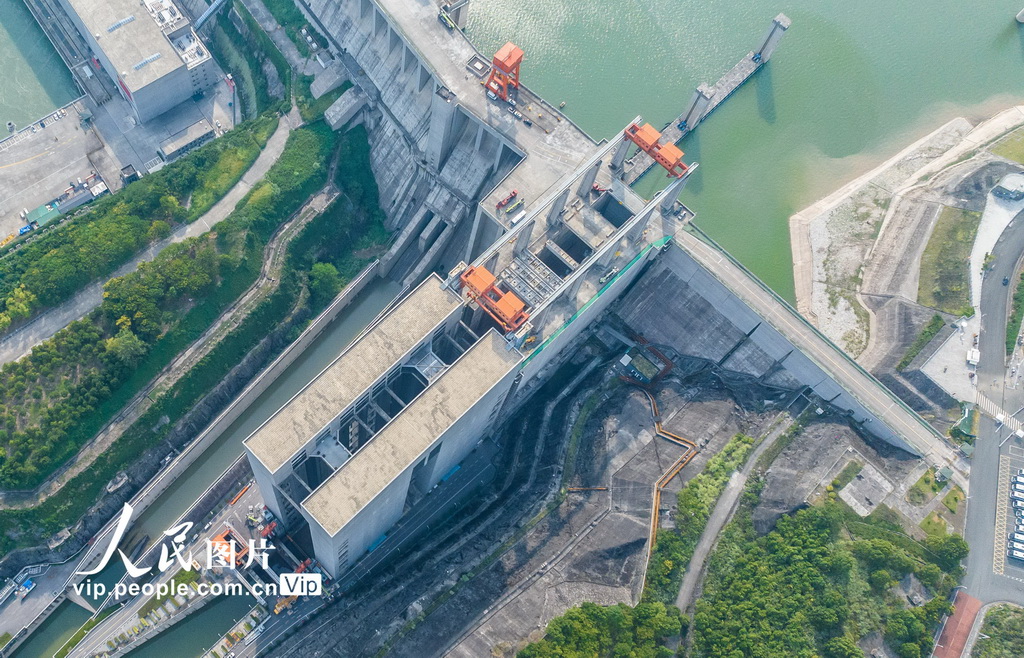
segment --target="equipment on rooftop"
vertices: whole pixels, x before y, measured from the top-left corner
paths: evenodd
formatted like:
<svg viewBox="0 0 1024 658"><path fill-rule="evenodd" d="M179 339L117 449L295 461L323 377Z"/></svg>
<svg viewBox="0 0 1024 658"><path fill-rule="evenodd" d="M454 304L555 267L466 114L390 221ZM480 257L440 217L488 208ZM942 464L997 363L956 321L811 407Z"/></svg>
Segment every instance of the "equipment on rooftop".
<svg viewBox="0 0 1024 658"><path fill-rule="evenodd" d="M474 301L508 332L517 330L525 323L529 316L525 311L525 304L518 296L511 292L502 292L496 285L496 277L485 268L470 266L459 276L463 291L467 297Z"/></svg>

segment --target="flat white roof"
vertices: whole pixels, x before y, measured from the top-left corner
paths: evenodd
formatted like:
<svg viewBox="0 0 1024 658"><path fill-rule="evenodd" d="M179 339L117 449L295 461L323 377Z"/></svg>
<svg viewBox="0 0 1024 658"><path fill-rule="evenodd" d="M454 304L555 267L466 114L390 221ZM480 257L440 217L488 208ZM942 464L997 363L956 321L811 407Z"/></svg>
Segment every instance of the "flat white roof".
<svg viewBox="0 0 1024 658"><path fill-rule="evenodd" d="M147 0L145 5L141 0L65 0L76 13L130 90L136 91L185 64L166 36L147 6L154 0ZM180 10L172 5L160 8L171 20L176 21L176 27L189 24L187 18L180 14Z"/></svg>
<svg viewBox="0 0 1024 658"><path fill-rule="evenodd" d="M405 470L409 468L465 413L522 360L521 352L508 349L506 341L491 328L482 338L325 482L305 499L302 505L330 535L336 534Z"/></svg>
<svg viewBox="0 0 1024 658"><path fill-rule="evenodd" d="M413 348L430 332L462 304L459 295L442 287L442 280L435 274L425 280L363 336L345 351L244 441L246 447L270 472L275 472L320 431L377 380L391 369L399 359Z"/></svg>

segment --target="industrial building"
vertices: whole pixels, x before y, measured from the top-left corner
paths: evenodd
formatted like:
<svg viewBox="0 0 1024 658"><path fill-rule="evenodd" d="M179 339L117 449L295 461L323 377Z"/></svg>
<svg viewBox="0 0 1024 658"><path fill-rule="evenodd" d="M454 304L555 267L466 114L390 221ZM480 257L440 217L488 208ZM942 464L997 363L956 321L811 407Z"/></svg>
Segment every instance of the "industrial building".
<svg viewBox="0 0 1024 658"><path fill-rule="evenodd" d="M180 157L210 141L215 138L215 130L205 118L185 128L164 141L158 150L159 157L166 162L170 162Z"/></svg>
<svg viewBox="0 0 1024 658"><path fill-rule="evenodd" d="M116 83L121 94L131 105L139 122L145 122L159 115L214 84L219 77L219 70L213 58L199 40L188 18L169 0L59 0L62 7L92 50L93 65L104 70Z"/></svg>
<svg viewBox="0 0 1024 658"><path fill-rule="evenodd" d="M557 186L557 193L525 215L510 232L471 264L460 264L444 279L432 274L365 331L344 353L244 441L257 481L272 511L290 527L308 522L317 560L336 577L377 546L400 517L470 453L479 439L500 420L531 383L630 282L657 251L653 243L665 237L662 227L674 231L690 214L665 193L646 203L617 181L605 157L633 141L607 143ZM666 214L656 230L647 230L648 221L663 207ZM682 177L674 179L670 189L681 190ZM686 170L678 159L671 165Z"/></svg>
<svg viewBox="0 0 1024 658"><path fill-rule="evenodd" d="M369 128L372 164L390 224L399 234L377 270L405 282L412 290L367 328L336 360L244 441L260 492L290 533L308 524L316 559L336 578L382 544L399 518L426 496L564 360L597 320L663 252L681 250L679 281L696 283L738 328L724 358L756 360L756 375L812 390L877 437L941 462L948 451L934 430L798 317L794 311L691 228L692 213L677 200L696 165L687 164L675 143L638 117L611 141L597 143L519 81L524 52L508 43L488 63L462 35L437 19L434 6L398 0L367 0L339 5L329 0L312 0L313 21L337 45L340 58L361 74L335 104L345 119L360 115ZM629 187L637 159L647 158L669 178L666 186L648 201ZM451 253L453 235L471 218L463 260L445 278L429 273L443 252Z"/></svg>

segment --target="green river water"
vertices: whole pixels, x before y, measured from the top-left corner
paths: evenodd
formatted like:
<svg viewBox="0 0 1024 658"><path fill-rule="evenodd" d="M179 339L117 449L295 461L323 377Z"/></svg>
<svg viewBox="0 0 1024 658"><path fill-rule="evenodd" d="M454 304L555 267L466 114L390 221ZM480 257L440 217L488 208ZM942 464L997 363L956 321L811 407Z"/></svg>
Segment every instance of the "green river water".
<svg viewBox="0 0 1024 658"><path fill-rule="evenodd" d="M559 0L472 0L468 33L485 53L512 39L525 50L524 82L553 103L566 102L565 112L596 138L610 138L637 114L659 127L677 115L699 82L712 83L758 43L771 19L782 10L794 21L771 62L682 144L688 159L702 163L683 196L705 229L776 290L792 299L793 289L788 227L789 216L953 117L981 118L1021 100L1020 72L1024 59L1024 29L1013 20L1024 0L902 2L826 0L729 2L718 0L593 0L584 3ZM156 533L186 508L193 497L239 454L244 435L332 360L347 342L396 292L392 285L370 288L344 321L335 323L266 395L188 474L141 519L139 532ZM74 85L19 0L0 0L0 121L13 120L22 125L75 97ZM236 619L241 604L220 604L168 633L152 654L193 656ZM87 617L81 609L66 603L17 656L49 656ZM651 175L637 186L649 194L666 181Z"/></svg>
<svg viewBox="0 0 1024 658"><path fill-rule="evenodd" d="M0 138L7 135L6 123L11 120L20 128L71 101L79 95L71 74L22 0L0 0Z"/></svg>
<svg viewBox="0 0 1024 658"><path fill-rule="evenodd" d="M592 0L585 2L542 0L472 0L468 33L486 54L510 39L524 49L523 82L552 102L566 102L565 112L595 138L610 138L638 113L659 128L680 113L698 83L713 83L759 42L775 14L785 12L793 22L769 63L681 144L687 159L701 162L682 199L697 215L697 223L780 294L793 299L788 217L954 116L984 117L1024 96L1020 81L1024 62L1024 29L1013 18L1024 5L1021 0L958 1L824 0ZM648 194L667 181L654 173L637 187Z"/></svg>

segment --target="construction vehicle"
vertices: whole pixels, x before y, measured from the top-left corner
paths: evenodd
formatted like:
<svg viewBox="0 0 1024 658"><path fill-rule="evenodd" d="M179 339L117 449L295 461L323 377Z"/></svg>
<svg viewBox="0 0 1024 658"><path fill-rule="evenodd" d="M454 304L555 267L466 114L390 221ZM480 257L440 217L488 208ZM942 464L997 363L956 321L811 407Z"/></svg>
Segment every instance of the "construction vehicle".
<svg viewBox="0 0 1024 658"><path fill-rule="evenodd" d="M450 31L454 31L457 27L443 7L438 14L438 19L442 24L446 28Z"/></svg>
<svg viewBox="0 0 1024 658"><path fill-rule="evenodd" d="M290 608L298 598L297 595L293 595L279 600L276 604L273 611L275 615L280 614L284 610Z"/></svg>
<svg viewBox="0 0 1024 658"><path fill-rule="evenodd" d="M493 93L503 101L508 101L510 97L510 89L518 90L520 83L520 67L525 53L512 42L506 42L493 57L491 72L485 84L485 88Z"/></svg>
<svg viewBox="0 0 1024 658"><path fill-rule="evenodd" d="M513 212L521 206L522 206L524 202L521 198L505 209L505 214L509 214Z"/></svg>
<svg viewBox="0 0 1024 658"><path fill-rule="evenodd" d="M513 189L511 193L506 197L500 201L496 205L496 209L500 209L512 202L518 194L518 190Z"/></svg>
<svg viewBox="0 0 1024 658"><path fill-rule="evenodd" d="M603 188L597 183L592 184L592 192L599 194L606 192L609 192L611 188Z"/></svg>

